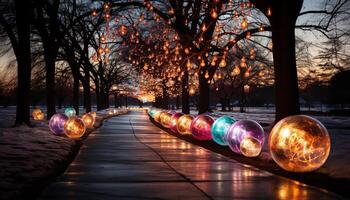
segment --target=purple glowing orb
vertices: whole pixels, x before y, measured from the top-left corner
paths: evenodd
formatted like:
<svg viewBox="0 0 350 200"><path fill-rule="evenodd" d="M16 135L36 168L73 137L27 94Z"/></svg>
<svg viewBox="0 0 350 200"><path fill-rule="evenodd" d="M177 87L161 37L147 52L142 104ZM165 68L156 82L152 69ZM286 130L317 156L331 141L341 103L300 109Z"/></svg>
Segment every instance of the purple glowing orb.
<svg viewBox="0 0 350 200"><path fill-rule="evenodd" d="M64 125L68 118L66 115L62 114L56 114L52 116L49 122L49 127L51 131L54 135L60 135L60 136L64 135Z"/></svg>
<svg viewBox="0 0 350 200"><path fill-rule="evenodd" d="M265 138L264 135L264 131L262 127L256 122L251 120L239 120L229 127L227 135L226 133L226 140L231 150L235 152L236 153L241 154L240 146L242 141L243 140L248 137L250 137L254 138L260 142L261 146L263 146Z"/></svg>
<svg viewBox="0 0 350 200"><path fill-rule="evenodd" d="M211 131L211 127L214 122L214 119L211 117L207 115L199 115L192 121L191 125L191 129L192 135L195 139L200 140L211 140L212 138Z"/></svg>

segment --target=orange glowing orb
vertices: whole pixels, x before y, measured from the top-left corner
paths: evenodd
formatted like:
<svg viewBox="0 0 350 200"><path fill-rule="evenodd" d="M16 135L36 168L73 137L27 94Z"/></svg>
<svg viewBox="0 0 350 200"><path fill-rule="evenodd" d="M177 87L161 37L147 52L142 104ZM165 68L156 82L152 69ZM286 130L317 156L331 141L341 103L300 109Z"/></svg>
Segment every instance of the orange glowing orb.
<svg viewBox="0 0 350 200"><path fill-rule="evenodd" d="M93 116L91 114L87 113L85 114L81 117L81 119L84 123L87 129L88 128L92 128L95 122L95 120Z"/></svg>
<svg viewBox="0 0 350 200"><path fill-rule="evenodd" d="M241 141L240 146L240 150L243 155L247 157L257 157L260 153L262 149L262 146L260 142L256 138L248 136Z"/></svg>
<svg viewBox="0 0 350 200"><path fill-rule="evenodd" d="M193 116L186 114L184 115L182 115L177 121L177 129L180 134L187 135L191 135L191 123L194 118Z"/></svg>
<svg viewBox="0 0 350 200"><path fill-rule="evenodd" d="M156 111L156 113L155 113L153 118L154 118L155 121L159 123L160 121L160 117L162 113L163 115L163 111Z"/></svg>
<svg viewBox="0 0 350 200"><path fill-rule="evenodd" d="M162 125L163 126L167 128L168 128L170 127L171 119L172 114L168 113L164 113L160 116L160 118L161 116L160 121Z"/></svg>
<svg viewBox="0 0 350 200"><path fill-rule="evenodd" d="M38 109L34 109L32 112L32 115L34 120L39 121L44 119L44 114L41 109L37 108Z"/></svg>
<svg viewBox="0 0 350 200"><path fill-rule="evenodd" d="M83 136L85 132L86 128L84 122L80 119L76 117L70 117L66 122L64 126L64 131L66 135L70 138L79 138Z"/></svg>
<svg viewBox="0 0 350 200"><path fill-rule="evenodd" d="M89 112L91 113L88 113L92 115L94 119L96 118L97 114L96 112Z"/></svg>
<svg viewBox="0 0 350 200"><path fill-rule="evenodd" d="M272 158L280 167L288 171L297 172L307 172L316 170L322 166L326 161L330 152L330 138L327 129L317 120L305 115L294 115L283 119L276 124L271 131L269 138L269 147Z"/></svg>

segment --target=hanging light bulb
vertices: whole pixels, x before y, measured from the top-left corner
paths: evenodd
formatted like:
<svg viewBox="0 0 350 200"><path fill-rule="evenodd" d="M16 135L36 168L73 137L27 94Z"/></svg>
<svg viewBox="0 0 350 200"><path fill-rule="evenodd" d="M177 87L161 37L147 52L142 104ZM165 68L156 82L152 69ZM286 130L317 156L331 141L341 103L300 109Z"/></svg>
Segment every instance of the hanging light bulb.
<svg viewBox="0 0 350 200"><path fill-rule="evenodd" d="M247 29L248 25L247 19L244 17L241 23L241 27L243 30Z"/></svg>
<svg viewBox="0 0 350 200"><path fill-rule="evenodd" d="M269 17L272 16L272 11L270 7L267 9L267 11L266 15Z"/></svg>
<svg viewBox="0 0 350 200"><path fill-rule="evenodd" d="M207 70L204 77L207 79L209 78L209 74Z"/></svg>
<svg viewBox="0 0 350 200"><path fill-rule="evenodd" d="M210 13L212 18L216 19L218 17L218 13L217 13L216 9L212 9Z"/></svg>
<svg viewBox="0 0 350 200"><path fill-rule="evenodd" d="M200 63L201 68L202 67L206 67L204 66L206 65L204 60L202 59Z"/></svg>
<svg viewBox="0 0 350 200"><path fill-rule="evenodd" d="M219 65L219 66L223 68L226 67L226 61L225 57L223 57L220 62Z"/></svg>
<svg viewBox="0 0 350 200"><path fill-rule="evenodd" d="M95 8L94 10L93 10L91 15L94 17L97 16L97 12Z"/></svg>
<svg viewBox="0 0 350 200"><path fill-rule="evenodd" d="M204 22L201 28L201 29L204 33L207 29L206 24Z"/></svg>
<svg viewBox="0 0 350 200"><path fill-rule="evenodd" d="M235 66L234 70L233 68L233 74L235 75L239 75L240 73L240 68L238 66Z"/></svg>

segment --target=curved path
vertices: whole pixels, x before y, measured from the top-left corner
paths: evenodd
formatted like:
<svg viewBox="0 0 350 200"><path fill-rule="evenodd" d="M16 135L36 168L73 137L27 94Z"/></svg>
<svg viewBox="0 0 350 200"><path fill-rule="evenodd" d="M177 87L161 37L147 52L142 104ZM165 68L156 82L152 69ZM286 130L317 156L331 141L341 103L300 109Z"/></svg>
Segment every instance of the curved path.
<svg viewBox="0 0 350 200"><path fill-rule="evenodd" d="M142 111L132 111L128 114L108 119L100 129L91 134L84 144L74 161L68 168L65 173L54 182L44 191L39 199L61 200L66 199L93 200L140 199L272 199L300 200L305 199L335 199L340 198L325 191L298 183L249 166L243 165L235 161L179 139L164 132L149 122L148 116Z"/></svg>

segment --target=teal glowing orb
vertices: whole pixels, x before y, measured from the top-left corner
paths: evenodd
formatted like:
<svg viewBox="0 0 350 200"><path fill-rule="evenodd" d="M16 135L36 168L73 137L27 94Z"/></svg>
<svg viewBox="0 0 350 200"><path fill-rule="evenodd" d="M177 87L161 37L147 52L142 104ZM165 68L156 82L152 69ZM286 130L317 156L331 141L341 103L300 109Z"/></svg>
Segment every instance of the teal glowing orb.
<svg viewBox="0 0 350 200"><path fill-rule="evenodd" d="M227 116L223 116L217 119L216 119L212 126L211 131L212 137L214 141L218 144L223 146L227 146L228 144L226 140L226 135L230 126L236 122L237 121L233 118Z"/></svg>
<svg viewBox="0 0 350 200"><path fill-rule="evenodd" d="M151 109L149 110L149 114L153 119L155 114L156 114L157 110L155 109Z"/></svg>
<svg viewBox="0 0 350 200"><path fill-rule="evenodd" d="M65 109L65 115L69 117L72 117L76 115L76 110L74 108L70 107L69 107Z"/></svg>

